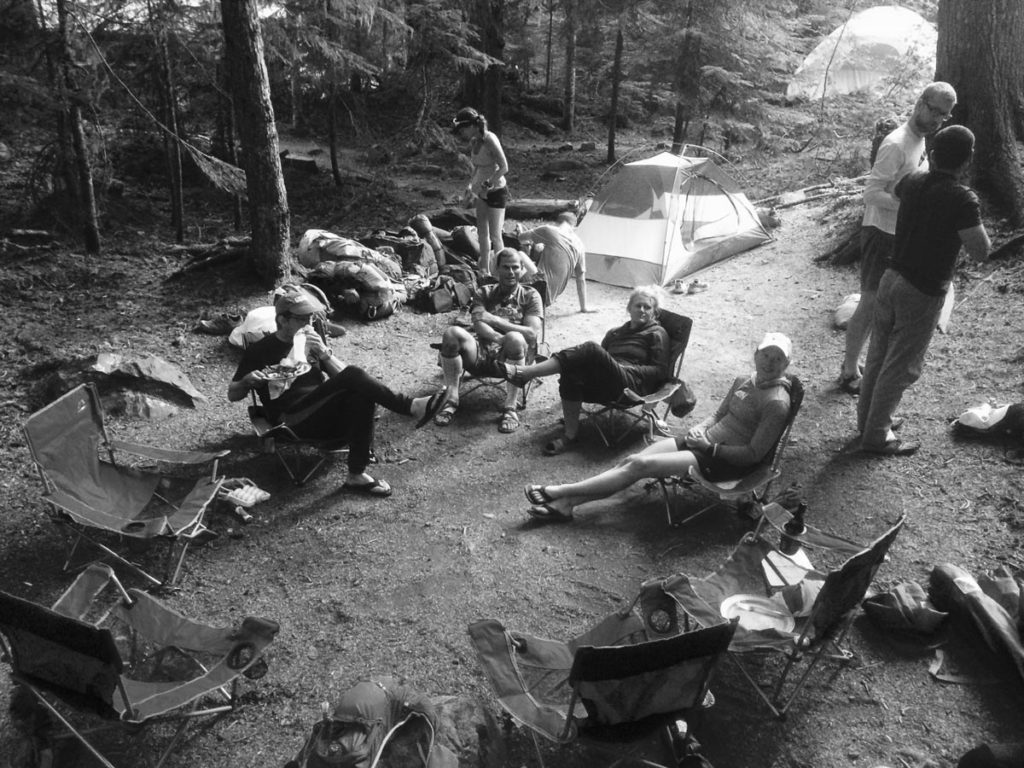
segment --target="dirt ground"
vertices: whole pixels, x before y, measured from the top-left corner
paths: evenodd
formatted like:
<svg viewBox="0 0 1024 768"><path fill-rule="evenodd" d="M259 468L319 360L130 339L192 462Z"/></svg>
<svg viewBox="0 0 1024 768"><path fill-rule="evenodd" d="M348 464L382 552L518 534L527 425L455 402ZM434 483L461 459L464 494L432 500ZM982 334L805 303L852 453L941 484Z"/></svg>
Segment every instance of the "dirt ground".
<svg viewBox="0 0 1024 768"><path fill-rule="evenodd" d="M452 426L414 431L409 419L384 412L379 419L376 472L397 489L388 501L357 498L339 492L344 469L335 465L301 488L292 487L272 456L258 453L242 403L228 403L225 391L238 357L223 339L189 332L197 317L265 305L268 296L238 264L168 284L164 279L181 265L154 214L133 210L107 235L108 253L96 262L63 248L5 254L0 269L9 332L0 343L3 455L0 459L0 588L49 605L70 580L60 573L62 540L45 515L19 423L36 407L34 386L55 361L112 349L154 353L180 366L209 400L198 408L160 422L111 421L116 436L178 447L231 448L226 475L251 478L272 494L247 527L223 512L211 519L221 538L189 554L180 590L166 599L183 613L218 623L258 614L281 623L267 678L248 687L243 710L190 737L171 766L280 766L298 750L320 707L363 676L395 673L429 694L476 694L494 703L465 634L469 622L490 616L513 628L561 639L576 635L631 597L642 579L682 572L702 576L719 565L751 524L725 510L681 530L666 527L661 499L638 486L583 510L572 525L538 526L526 517L523 483L573 480L603 469L642 442L608 450L589 430L580 450L550 459L540 449L558 430L557 386L550 380L533 392L518 433L497 433L497 400L479 393L466 398ZM1020 466L1006 461L1003 446L952 440L948 421L977 401L1021 401L1021 268L1013 262L960 275L961 301L948 334L935 336L923 379L904 399L905 434L924 443L916 457L885 460L845 450L854 433L854 400L834 387L843 340L830 313L856 285L855 271L814 264L837 225L826 209L801 204L784 210L775 242L705 270L706 293L668 296L667 306L695 320L683 374L700 399L695 413L675 429L712 411L734 376L750 369L753 346L767 329L787 333L795 342L793 366L808 388L775 490L799 484L815 524L851 538L868 540L906 514L907 524L878 576L882 588L910 579L924 584L933 565L951 561L978 575L997 566L1024 567ZM929 676L932 649L888 637L860 618L849 640L857 659L841 673L815 676L785 722L775 721L730 668L722 668L701 737L707 758L717 767L801 768L955 766L958 756L978 742L1020 739L1021 685L1001 669L983 685L950 685ZM450 317L404 311L374 325L346 321L349 335L332 343L337 354L411 393L433 391L441 378L429 342L438 338ZM355 234L371 226L351 191L337 194L324 176L291 181L294 240L309 226ZM546 340L553 350L600 335L625 319L626 289L589 283L595 314L579 315L571 289L549 309ZM377 224L392 227L459 187L458 177L393 177L394 169L365 169L387 190L371 200ZM547 154L523 141L510 150L515 194L525 197L576 197L601 170L600 151L586 158L590 172L542 181L538 172ZM193 198L190 238L205 242L228 232L224 205ZM157 730L123 747L123 765L136 765L166 737ZM531 764L529 737L510 729L508 766ZM547 765L591 766L586 754L550 747ZM0 755L13 743L8 720L0 714Z"/></svg>

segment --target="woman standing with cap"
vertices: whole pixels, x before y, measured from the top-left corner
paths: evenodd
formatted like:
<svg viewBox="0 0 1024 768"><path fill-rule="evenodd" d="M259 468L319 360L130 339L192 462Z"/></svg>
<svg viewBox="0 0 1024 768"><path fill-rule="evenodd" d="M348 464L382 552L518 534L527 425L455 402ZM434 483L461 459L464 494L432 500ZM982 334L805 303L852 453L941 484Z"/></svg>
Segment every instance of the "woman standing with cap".
<svg viewBox="0 0 1024 768"><path fill-rule="evenodd" d="M492 253L496 253L504 247L502 232L508 196L508 188L505 176L509 169L507 159L497 136L487 129L487 119L471 107L460 109L453 120L452 133L469 144L469 157L474 169L465 193L474 201L480 249L478 269L481 275L492 275Z"/></svg>
<svg viewBox="0 0 1024 768"><path fill-rule="evenodd" d="M767 333L754 353L755 370L753 375L738 377L715 414L691 429L682 437L664 439L625 459L615 467L591 478L575 483L545 486L530 485L524 490L530 503L529 514L537 519L562 522L571 521L575 507L586 502L607 497L645 478L659 478L687 474L691 466L698 466L702 475L710 480L719 481L740 478L765 457L783 432L790 409L789 381L785 375L791 357L791 341L782 333Z"/></svg>
<svg viewBox="0 0 1024 768"><path fill-rule="evenodd" d="M315 316L326 312L326 306L302 286L288 285L279 290L274 300L277 330L248 346L228 387L228 399L233 402L242 400L253 390L259 398L267 417L274 424L284 423L299 437L348 444L348 476L342 489L377 497L388 497L393 491L388 484L367 474L373 442L375 410L378 404L393 412L418 418L417 428L422 427L436 414L444 400L444 389L430 397L414 398L395 392L362 369L341 362L322 338L310 325ZM281 375L289 369L294 372L294 376Z"/></svg>

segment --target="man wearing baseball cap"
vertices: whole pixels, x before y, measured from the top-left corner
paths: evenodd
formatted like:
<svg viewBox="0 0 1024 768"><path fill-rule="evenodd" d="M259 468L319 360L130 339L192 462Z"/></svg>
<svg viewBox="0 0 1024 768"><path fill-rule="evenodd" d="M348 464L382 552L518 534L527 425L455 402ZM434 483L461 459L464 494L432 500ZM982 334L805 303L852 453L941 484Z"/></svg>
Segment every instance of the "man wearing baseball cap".
<svg viewBox="0 0 1024 768"><path fill-rule="evenodd" d="M929 154L930 170L914 172L899 181L893 191L900 201L892 261L879 283L870 342L857 411L862 450L883 455L911 455L919 449L920 442L899 440L893 430L893 415L906 389L920 377L926 352L944 304L946 292L953 277L961 244L973 260L984 261L988 256L991 241L981 221L978 197L960 181L972 162L975 136L968 128L955 124L936 133Z"/></svg>

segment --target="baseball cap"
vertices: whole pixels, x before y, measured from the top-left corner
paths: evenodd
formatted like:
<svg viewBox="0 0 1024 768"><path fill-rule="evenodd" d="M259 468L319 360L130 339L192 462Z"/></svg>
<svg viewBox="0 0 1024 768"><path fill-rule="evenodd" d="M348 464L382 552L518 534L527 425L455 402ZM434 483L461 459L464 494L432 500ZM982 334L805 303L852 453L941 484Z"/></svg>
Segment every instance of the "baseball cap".
<svg viewBox="0 0 1024 768"><path fill-rule="evenodd" d="M791 340L784 334L776 332L768 332L764 337L757 347L757 351L770 347L775 347L782 351L788 361L791 358L792 344Z"/></svg>
<svg viewBox="0 0 1024 768"><path fill-rule="evenodd" d="M287 314L299 316L325 312L326 308L324 304L309 292L300 286L292 285L286 285L278 289L274 299L275 314Z"/></svg>

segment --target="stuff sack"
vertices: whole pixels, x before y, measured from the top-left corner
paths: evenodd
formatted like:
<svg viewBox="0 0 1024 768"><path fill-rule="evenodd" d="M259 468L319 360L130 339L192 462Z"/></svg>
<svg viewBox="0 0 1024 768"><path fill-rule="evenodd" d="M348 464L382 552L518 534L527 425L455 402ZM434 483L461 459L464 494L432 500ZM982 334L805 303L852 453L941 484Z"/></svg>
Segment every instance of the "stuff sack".
<svg viewBox="0 0 1024 768"><path fill-rule="evenodd" d="M688 384L683 380L680 386L671 396L669 400L669 407L672 414L678 418L684 417L693 411L698 401L696 395Z"/></svg>
<svg viewBox="0 0 1024 768"><path fill-rule="evenodd" d="M449 311L456 308L467 308L471 305L474 293L467 284L458 281L447 275L439 275L417 294L417 306L420 310L432 313L440 313Z"/></svg>
<svg viewBox="0 0 1024 768"><path fill-rule="evenodd" d="M373 264L362 261L351 262L347 261L323 261L311 270L307 279L323 290L333 307L366 321L383 319L392 315L406 300L406 290L404 284L390 279Z"/></svg>
<svg viewBox="0 0 1024 768"><path fill-rule="evenodd" d="M358 683L343 694L332 711L326 701L322 706L324 717L313 726L312 731L295 758L287 763L285 768L372 768L376 766L398 768L457 768L458 760L452 752L434 741L438 718L429 699L389 676Z"/></svg>
<svg viewBox="0 0 1024 768"><path fill-rule="evenodd" d="M370 263L392 280L402 280L402 266L398 256L381 253L358 242L324 230L312 229L304 233L296 250L295 255L300 264L308 269L312 269L324 262L353 261Z"/></svg>
<svg viewBox="0 0 1024 768"><path fill-rule="evenodd" d="M1007 437L1024 442L1024 403L1018 403L996 407L984 403L969 409L960 415L952 424L953 434L963 437Z"/></svg>
<svg viewBox="0 0 1024 768"><path fill-rule="evenodd" d="M458 226L451 230L451 247L457 252L470 257L475 261L479 259L480 253L479 235L476 226Z"/></svg>
<svg viewBox="0 0 1024 768"><path fill-rule="evenodd" d="M437 274L438 267L434 249L429 242L422 238L410 228L405 228L397 233L383 230L377 230L358 238L358 242L378 252L392 251L400 261L403 271L417 273L428 277Z"/></svg>

